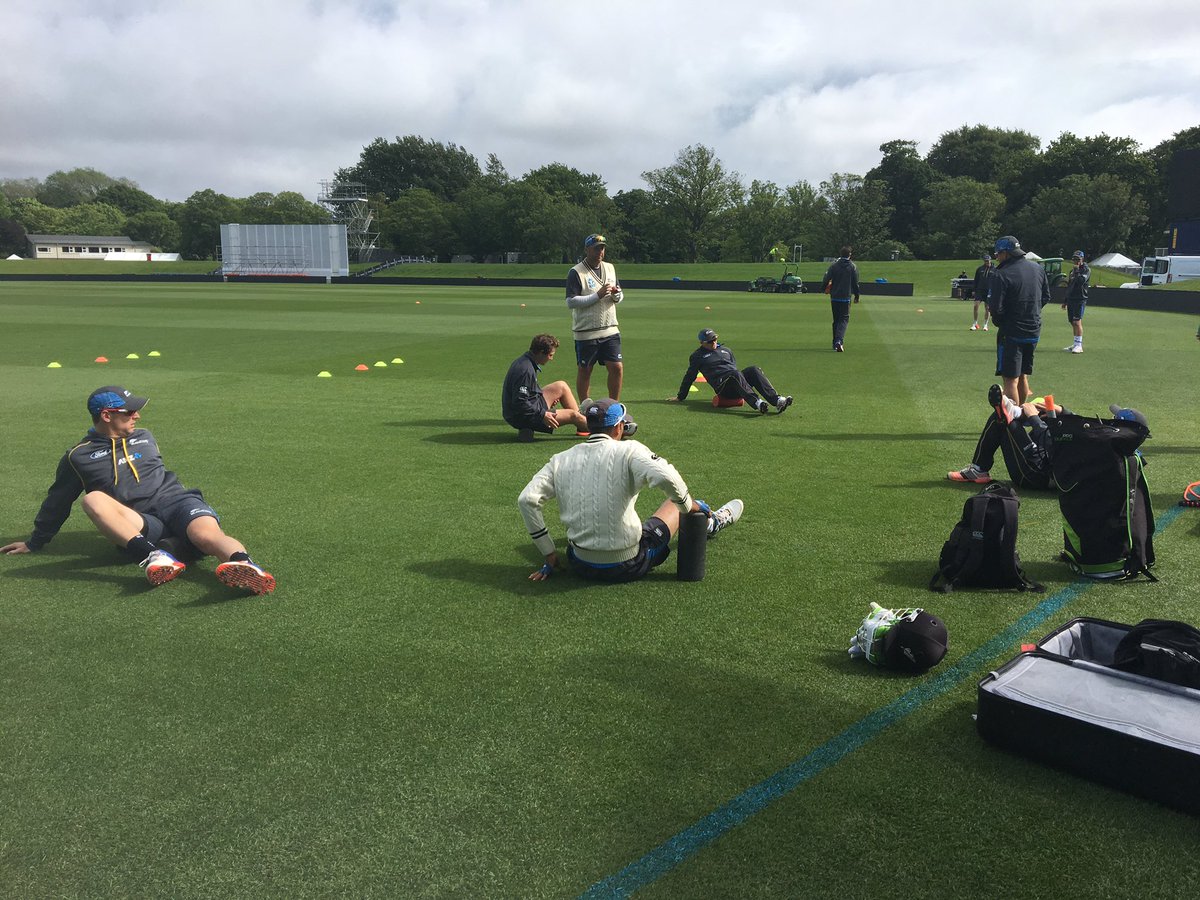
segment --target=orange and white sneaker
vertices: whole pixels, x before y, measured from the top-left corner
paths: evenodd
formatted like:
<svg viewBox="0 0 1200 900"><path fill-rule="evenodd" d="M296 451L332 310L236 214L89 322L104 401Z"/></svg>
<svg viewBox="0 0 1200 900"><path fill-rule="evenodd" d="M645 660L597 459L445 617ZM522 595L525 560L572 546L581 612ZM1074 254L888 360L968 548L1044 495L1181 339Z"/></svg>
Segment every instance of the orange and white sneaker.
<svg viewBox="0 0 1200 900"><path fill-rule="evenodd" d="M276 585L274 577L263 569L251 562L242 560L232 560L218 565L215 571L216 577L226 586L243 589L257 595L267 594L273 591Z"/></svg>
<svg viewBox="0 0 1200 900"><path fill-rule="evenodd" d="M172 580L185 570L186 566L162 549L156 549L145 559L139 565L145 569L147 579L152 585L157 586Z"/></svg>

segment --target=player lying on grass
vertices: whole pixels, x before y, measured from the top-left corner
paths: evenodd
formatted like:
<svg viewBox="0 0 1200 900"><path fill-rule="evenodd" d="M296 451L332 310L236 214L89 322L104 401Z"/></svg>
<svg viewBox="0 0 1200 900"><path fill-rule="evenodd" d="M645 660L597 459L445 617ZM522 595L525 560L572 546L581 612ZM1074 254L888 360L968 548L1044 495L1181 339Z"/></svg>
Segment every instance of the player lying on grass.
<svg viewBox="0 0 1200 900"><path fill-rule="evenodd" d="M947 473L947 478L953 481L986 484L993 480L990 474L996 450L1001 451L1011 480L1016 486L1044 490L1053 488L1051 461L1054 445L1044 419L1061 414L1072 415L1071 411L1053 402L1052 395L1035 398L1018 407L997 384L989 388L988 401L994 410L985 424L970 464L965 468ZM1133 421L1149 426L1145 416L1137 410L1114 404L1108 408L1115 419Z"/></svg>
<svg viewBox="0 0 1200 900"><path fill-rule="evenodd" d="M709 516L709 537L739 520L744 504L736 498L713 512L703 501L693 500L678 470L638 441L622 439L637 430L622 404L608 398L589 403L584 410L591 435L587 441L555 455L538 471L520 494L518 503L532 540L545 558L545 564L529 576L533 581L547 580L560 562L554 540L548 533L542 512L545 502L555 497L568 535L567 557L572 569L582 577L605 582L627 582L642 578L669 557L671 536L678 531L681 513L701 511ZM637 518L636 503L640 490L649 484L662 490L668 498L644 524Z"/></svg>
<svg viewBox="0 0 1200 900"><path fill-rule="evenodd" d="M275 578L253 563L244 546L221 530L218 517L197 489L185 489L173 472L166 470L152 433L136 426L146 400L118 386L105 386L94 391L86 402L94 424L80 442L63 456L29 538L0 547L0 554L18 554L39 551L56 535L69 516L75 500L83 493L82 507L99 531L113 543L127 551L145 570L150 583L157 586L173 579L187 567L158 544L173 541L177 554L197 558L210 554L221 560L215 574L223 584L258 594L270 593L275 587Z"/></svg>
<svg viewBox="0 0 1200 900"><path fill-rule="evenodd" d="M676 396L667 398L669 402L683 402L697 376L701 373L720 399L732 401L743 400L760 413L766 413L772 405L781 413L792 404L793 398L778 393L760 367L754 365L739 370L732 350L718 342L718 333L706 327L697 334L701 346L690 355L689 365Z"/></svg>
<svg viewBox="0 0 1200 900"><path fill-rule="evenodd" d="M1050 457L1052 441L1043 418L1051 413L1045 398L1037 398L1019 407L1003 392L999 385L991 385L987 400L994 410L987 418L970 464L963 469L947 473L947 478L953 481L986 484L993 480L990 474L996 451L1000 449L1012 483L1020 487L1046 490L1052 487ZM1062 406L1053 405L1054 414L1067 413Z"/></svg>

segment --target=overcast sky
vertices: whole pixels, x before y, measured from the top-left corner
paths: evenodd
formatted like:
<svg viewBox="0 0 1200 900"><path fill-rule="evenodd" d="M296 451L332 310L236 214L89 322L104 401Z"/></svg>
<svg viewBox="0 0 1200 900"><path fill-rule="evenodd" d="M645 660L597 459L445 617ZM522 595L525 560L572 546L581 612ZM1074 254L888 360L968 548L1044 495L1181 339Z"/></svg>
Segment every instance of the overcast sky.
<svg viewBox="0 0 1200 900"><path fill-rule="evenodd" d="M236 197L294 189L313 200L321 180L354 163L370 140L412 134L462 146L483 162L494 152L514 177L553 161L602 176L610 192L644 186L640 173L671 164L681 147L704 143L745 180L818 183L834 171L863 174L878 162L881 142L914 139L923 155L941 134L969 123L1024 129L1048 143L1063 132L1131 137L1147 148L1200 121L1200 21L1188 3L1155 1L1090 3L851 0L828 2L626 0L586 3L536 0L54 0L47 3L6 3L0 27L0 178L44 177L54 171L87 166L134 181L159 199L180 200L205 187Z"/></svg>

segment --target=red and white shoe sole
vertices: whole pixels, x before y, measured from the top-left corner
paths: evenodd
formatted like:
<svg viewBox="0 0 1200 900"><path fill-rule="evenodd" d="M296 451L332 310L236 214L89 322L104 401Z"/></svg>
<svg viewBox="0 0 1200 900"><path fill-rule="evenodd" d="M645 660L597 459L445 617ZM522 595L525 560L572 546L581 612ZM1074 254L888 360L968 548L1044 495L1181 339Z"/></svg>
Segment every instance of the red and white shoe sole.
<svg viewBox="0 0 1200 900"><path fill-rule="evenodd" d="M153 585L156 586L169 582L183 572L186 566L180 564L176 566L167 565L148 567L146 573L148 581Z"/></svg>
<svg viewBox="0 0 1200 900"><path fill-rule="evenodd" d="M265 572L260 573L250 566L239 565L235 563L223 563L217 567L215 574L225 586L246 590L254 594L259 595L270 593L275 589L276 584L273 576Z"/></svg>

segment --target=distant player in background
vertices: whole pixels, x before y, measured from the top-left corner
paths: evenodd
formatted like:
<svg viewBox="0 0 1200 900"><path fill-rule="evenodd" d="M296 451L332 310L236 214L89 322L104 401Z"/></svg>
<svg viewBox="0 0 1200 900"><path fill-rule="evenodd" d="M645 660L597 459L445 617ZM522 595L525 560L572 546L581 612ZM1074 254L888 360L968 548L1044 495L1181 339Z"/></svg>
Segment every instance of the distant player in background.
<svg viewBox="0 0 1200 900"><path fill-rule="evenodd" d="M822 290L830 296L832 316L833 348L834 352L844 352L844 339L850 316L851 297L854 303L858 303L860 299L860 288L857 268L852 261L852 246L842 246L839 257L829 268L823 277Z"/></svg>
<svg viewBox="0 0 1200 900"><path fill-rule="evenodd" d="M987 303L989 280L994 270L991 254L984 254L982 263L976 270L974 274L973 291L973 323L970 330L974 331L980 329L978 311L982 303L984 307L984 318L982 330L987 332L990 318L990 312Z"/></svg>
<svg viewBox="0 0 1200 900"><path fill-rule="evenodd" d="M1078 250L1073 253L1073 270L1068 279L1065 300L1061 307L1067 310L1068 320L1073 330L1073 345L1063 348L1066 352L1083 353L1083 334L1082 321L1088 298L1088 284L1090 277L1090 269L1084 259L1083 251Z"/></svg>
<svg viewBox="0 0 1200 900"><path fill-rule="evenodd" d="M566 284L566 303L572 312L572 325L578 369L577 380L577 396L581 399L589 398L591 373L597 361L608 370L608 395L619 400L623 379L623 361L616 307L624 298L613 265L605 261L606 239L602 234L591 234L584 241L585 258L569 271Z"/></svg>

